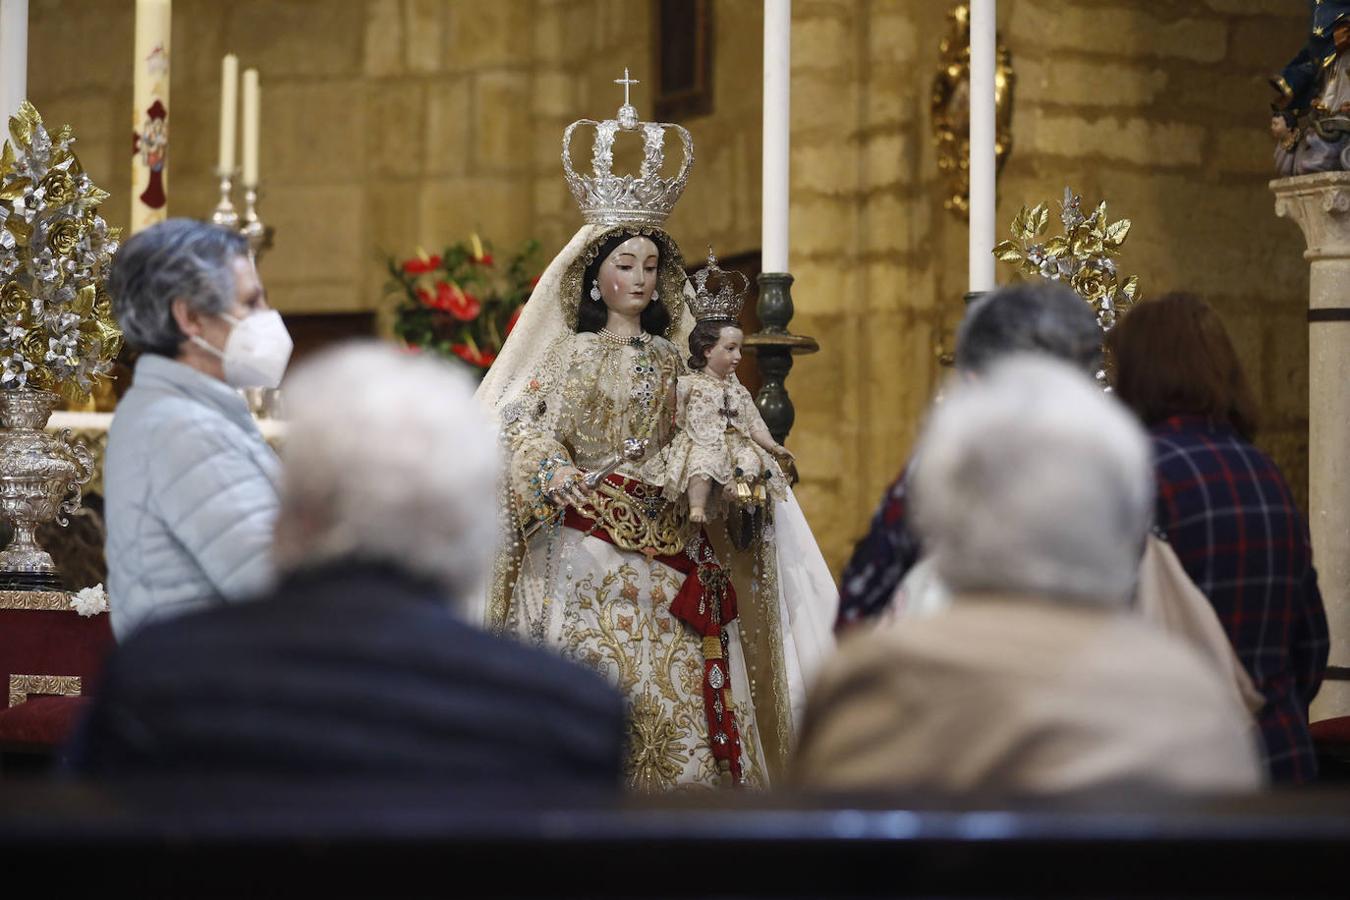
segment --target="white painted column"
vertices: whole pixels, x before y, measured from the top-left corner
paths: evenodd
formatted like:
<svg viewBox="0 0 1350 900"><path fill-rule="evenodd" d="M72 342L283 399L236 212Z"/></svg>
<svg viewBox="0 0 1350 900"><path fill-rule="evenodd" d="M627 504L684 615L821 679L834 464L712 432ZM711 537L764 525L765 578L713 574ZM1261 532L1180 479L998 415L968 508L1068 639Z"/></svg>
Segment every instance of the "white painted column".
<svg viewBox="0 0 1350 900"><path fill-rule="evenodd" d="M996 53L996 0L970 0L970 23L969 232L968 259L968 290L972 292L990 291L995 287L995 260L992 254L996 234L995 81Z"/></svg>
<svg viewBox="0 0 1350 900"><path fill-rule="evenodd" d="M789 272L790 122L791 17L791 0L764 0L763 147L762 184L762 271L769 273Z"/></svg>
<svg viewBox="0 0 1350 900"><path fill-rule="evenodd" d="M1345 669L1350 666L1350 381L1347 376L1350 353L1350 172L1331 172L1272 181L1278 216L1292 218L1302 229L1308 246L1304 258L1310 261L1309 330L1309 520L1316 568L1331 635L1330 666ZM1331 671L1312 707L1311 720L1350 715L1350 682Z"/></svg>

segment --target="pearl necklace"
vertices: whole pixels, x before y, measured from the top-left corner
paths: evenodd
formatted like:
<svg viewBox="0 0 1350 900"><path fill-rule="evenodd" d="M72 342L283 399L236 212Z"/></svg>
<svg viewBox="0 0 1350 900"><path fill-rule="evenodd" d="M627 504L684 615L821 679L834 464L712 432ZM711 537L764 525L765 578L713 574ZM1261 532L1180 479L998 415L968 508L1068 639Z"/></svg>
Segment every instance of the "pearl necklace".
<svg viewBox="0 0 1350 900"><path fill-rule="evenodd" d="M642 332L635 336L629 337L621 336L603 327L596 332L599 337L611 343L619 345L628 345L636 347L648 343L651 339L651 334Z"/></svg>

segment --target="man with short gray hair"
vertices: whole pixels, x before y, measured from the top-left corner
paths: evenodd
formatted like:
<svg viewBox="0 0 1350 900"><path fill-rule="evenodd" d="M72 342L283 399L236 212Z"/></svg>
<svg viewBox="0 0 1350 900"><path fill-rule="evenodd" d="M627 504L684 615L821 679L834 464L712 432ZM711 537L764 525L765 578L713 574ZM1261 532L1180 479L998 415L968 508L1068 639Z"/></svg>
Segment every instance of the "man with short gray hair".
<svg viewBox="0 0 1350 900"><path fill-rule="evenodd" d="M901 627L875 629L841 645L810 694L798 750L797 777L807 787L834 790L919 789L953 793L1046 794L1111 787L1188 792L1253 790L1263 783L1255 733L1230 685L1196 649L1131 612L1133 589L1153 504L1153 477L1148 442L1135 419L1088 379L1060 361L1023 355L990 365L978 379L956 385L925 427L912 480L916 527L953 597L947 608Z"/></svg>
<svg viewBox="0 0 1350 900"><path fill-rule="evenodd" d="M143 623L220 603L243 599L267 587L271 574L269 551L276 512L278 464L238 389L278 386L293 346L279 314L270 309L245 240L234 231L188 219L169 219L133 235L115 256L110 279L114 313L130 347L139 352L132 385L120 401L109 431L104 470L109 602L112 628L120 641Z"/></svg>
<svg viewBox="0 0 1350 900"><path fill-rule="evenodd" d="M275 550L280 582L274 590L250 603L219 607L143 628L115 654L72 760L77 771L98 777L162 774L315 779L349 777L429 779L438 784L485 788L581 786L619 789L626 731L623 698L596 673L552 653L480 630L470 605L482 594L497 540L499 444L473 397L473 381L461 367L369 341L327 350L301 365L287 384L288 427Z"/></svg>
<svg viewBox="0 0 1350 900"><path fill-rule="evenodd" d="M997 361L1013 353L1036 353L1059 359L1092 376L1102 367L1101 332L1087 304L1072 290L1052 280L1005 286L971 303L957 334L955 361L958 370L975 376ZM910 466L906 466L885 494L866 535L859 541L840 581L840 604L835 628L841 630L886 612L900 583L922 555L922 546L909 525L906 493Z"/></svg>
<svg viewBox="0 0 1350 900"><path fill-rule="evenodd" d="M1062 361L1094 377L1103 364L1102 333L1089 307L1077 293L1056 281L1040 281L1006 286L975 300L969 308L959 328L956 339L955 364L959 371L980 373L996 362L1016 353L1042 354Z"/></svg>

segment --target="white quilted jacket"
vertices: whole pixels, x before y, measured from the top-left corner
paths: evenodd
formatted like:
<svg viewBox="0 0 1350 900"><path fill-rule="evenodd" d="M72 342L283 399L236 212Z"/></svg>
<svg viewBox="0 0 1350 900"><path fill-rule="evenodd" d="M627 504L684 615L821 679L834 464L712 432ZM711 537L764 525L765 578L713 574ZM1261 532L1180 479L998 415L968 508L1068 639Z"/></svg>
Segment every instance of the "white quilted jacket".
<svg viewBox="0 0 1350 900"><path fill-rule="evenodd" d="M109 603L113 630L119 641L144 622L223 602L247 598L267 587L271 577L270 551L278 503L279 461L260 433L241 394L222 382L163 356L146 354L137 361L133 385L120 401L110 428L104 468Z"/></svg>

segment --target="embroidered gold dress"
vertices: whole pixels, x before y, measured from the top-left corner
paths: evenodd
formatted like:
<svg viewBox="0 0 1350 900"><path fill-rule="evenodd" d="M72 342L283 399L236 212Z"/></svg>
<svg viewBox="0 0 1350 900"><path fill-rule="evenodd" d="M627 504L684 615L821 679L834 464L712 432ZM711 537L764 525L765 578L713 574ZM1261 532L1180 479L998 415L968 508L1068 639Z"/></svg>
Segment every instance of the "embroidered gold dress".
<svg viewBox="0 0 1350 900"><path fill-rule="evenodd" d="M548 471L563 463L588 471L602 467L627 437L649 438L651 456L670 438L676 383L683 369L680 353L670 341L656 336L643 343L619 344L587 332L566 338L549 370L560 374L557 386L540 377L527 389L524 416L510 433L510 476L514 493L527 508L520 513L536 530L527 538L504 629L536 644L550 646L609 677L628 697L632 720L627 775L630 787L647 792L685 785L717 785L724 782L709 746L703 694L704 662L703 638L670 611L686 575L652 557L681 554L694 531L683 512L660 496L659 488L635 485L625 492L606 483L578 513L605 525L610 541L561 522L541 499ZM746 784L764 784L764 763L737 622L727 625L727 655ZM620 468L615 474L639 481L639 461Z"/></svg>
<svg viewBox="0 0 1350 900"><path fill-rule="evenodd" d="M722 379L706 369L678 378L676 389L676 433L668 445L643 468L647 480L662 487L664 497L675 502L683 501L692 478L702 475L723 486L731 484L739 468L742 478L758 479L767 473L766 488L774 501L784 500L786 484L782 471L771 454L753 440L752 434L767 430L750 394L733 373Z"/></svg>
<svg viewBox="0 0 1350 900"><path fill-rule="evenodd" d="M638 791L726 783L726 745L714 752L716 700L726 697L734 715L743 781L762 785L783 769L811 676L832 649L837 589L791 491L773 507L772 523L748 550L738 552L720 529L693 530L682 507L662 497L660 487L640 480L641 467L663 449L673 433L676 385L684 371L680 352L694 323L684 303L688 287L678 247L661 229L622 227L659 243L658 292L673 321L668 333L638 344L607 342L596 334L575 332L584 270L616 226L583 225L546 270L476 396L502 433L506 466L500 509L503 540L480 614L485 626L555 650L606 674L629 697L631 726L627 782ZM623 466L578 509L559 510L545 499L547 475L563 464L593 472L632 437L650 439L645 458ZM713 554L735 596L735 619L718 604L697 604L699 614L722 610L716 627L701 627L680 603L690 582L687 542L700 545L698 573ZM712 700L713 660L726 665L730 677ZM725 630L725 644L709 633Z"/></svg>

